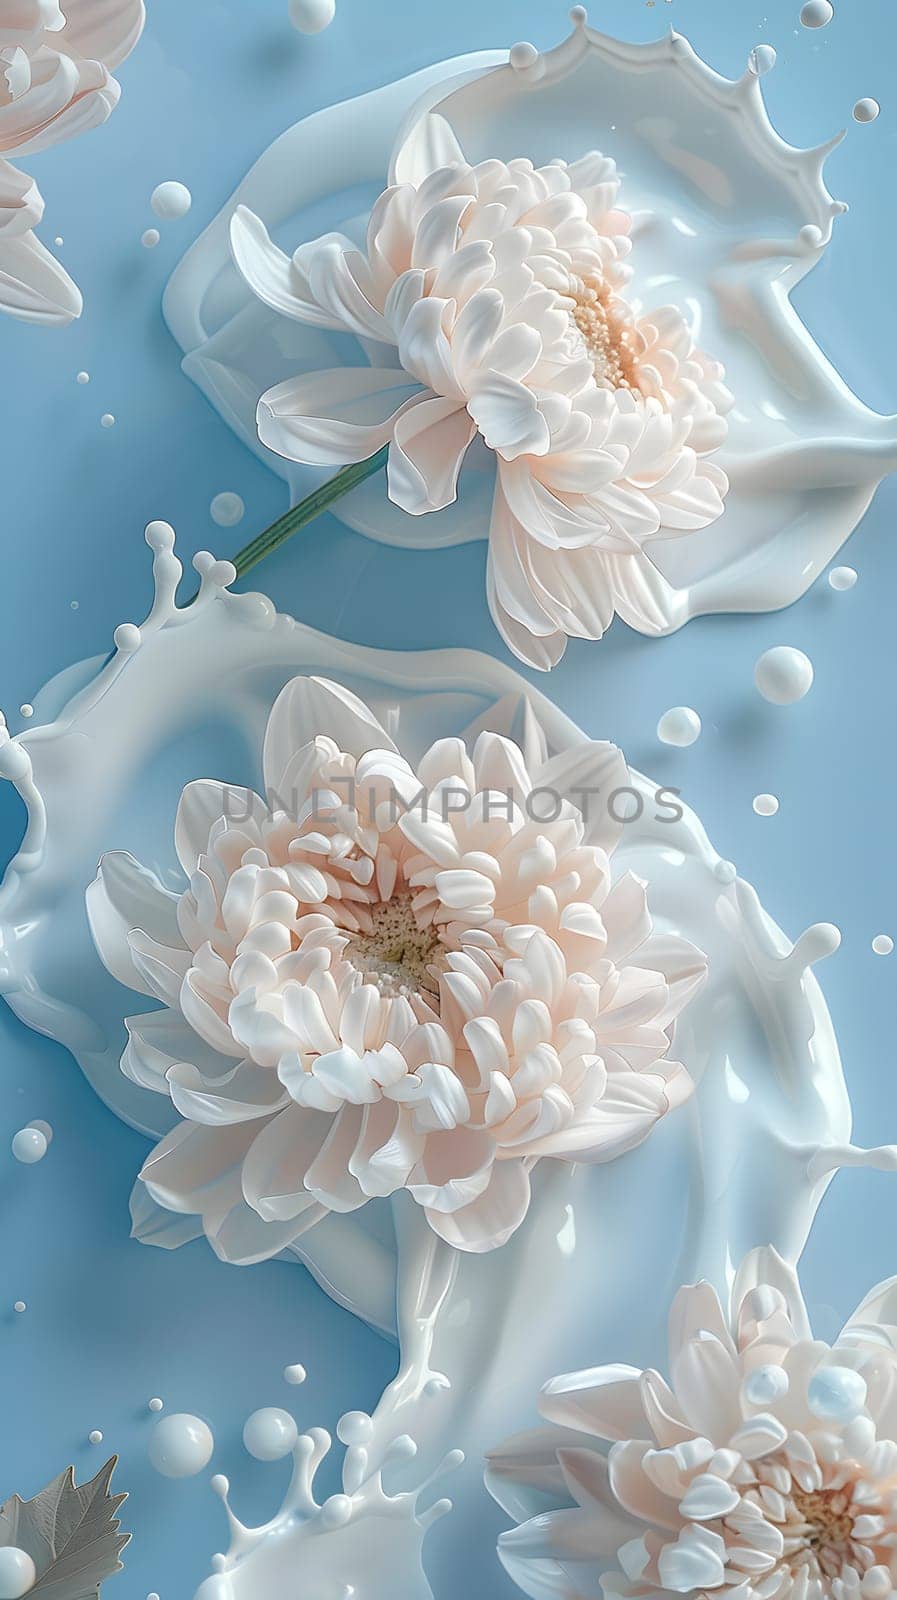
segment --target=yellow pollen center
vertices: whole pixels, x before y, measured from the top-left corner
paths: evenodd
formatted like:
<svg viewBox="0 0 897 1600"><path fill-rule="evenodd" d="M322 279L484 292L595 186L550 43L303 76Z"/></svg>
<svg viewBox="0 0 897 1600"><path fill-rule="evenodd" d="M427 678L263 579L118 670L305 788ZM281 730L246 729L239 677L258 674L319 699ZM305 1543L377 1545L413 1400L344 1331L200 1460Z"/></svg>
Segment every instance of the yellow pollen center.
<svg viewBox="0 0 897 1600"><path fill-rule="evenodd" d="M599 278L572 279L570 291L573 300L572 319L592 360L597 383L612 388L639 388L635 345L637 336L623 315L616 309L610 289Z"/></svg>
<svg viewBox="0 0 897 1600"><path fill-rule="evenodd" d="M385 996L420 995L432 1005L438 997L438 973L444 964L445 948L434 927L421 926L415 914L411 894L400 891L388 901L375 903L370 909L370 929L351 934L345 955L352 965Z"/></svg>
<svg viewBox="0 0 897 1600"><path fill-rule="evenodd" d="M850 1512L848 1496L842 1491L831 1490L805 1491L794 1489L792 1495L794 1505L804 1524L801 1546L815 1557L820 1568L830 1577L838 1576L845 1565L853 1565L853 1517Z"/></svg>

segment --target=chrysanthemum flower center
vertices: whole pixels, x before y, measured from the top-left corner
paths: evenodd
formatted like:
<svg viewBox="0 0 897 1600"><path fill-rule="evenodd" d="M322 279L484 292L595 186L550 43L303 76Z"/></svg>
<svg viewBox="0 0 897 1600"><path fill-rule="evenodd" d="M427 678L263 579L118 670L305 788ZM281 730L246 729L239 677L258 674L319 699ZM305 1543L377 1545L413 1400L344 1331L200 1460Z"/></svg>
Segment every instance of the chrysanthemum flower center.
<svg viewBox="0 0 897 1600"><path fill-rule="evenodd" d="M348 961L386 996L422 995L432 1004L438 995L438 972L444 964L445 947L434 928L421 925L416 917L411 893L398 891L389 901L375 903L370 909L371 929L351 934L345 954Z"/></svg>
<svg viewBox="0 0 897 1600"><path fill-rule="evenodd" d="M842 1490L803 1491L794 1489L792 1495L794 1506L804 1525L801 1540L801 1546L795 1554L797 1558L811 1553L827 1576L837 1576L845 1565L853 1565L853 1518L849 1506L849 1496Z"/></svg>
<svg viewBox="0 0 897 1600"><path fill-rule="evenodd" d="M635 331L622 313L608 285L597 277L571 279L570 294L574 302L571 317L592 359L597 383L612 388L638 388L637 363L635 345Z"/></svg>

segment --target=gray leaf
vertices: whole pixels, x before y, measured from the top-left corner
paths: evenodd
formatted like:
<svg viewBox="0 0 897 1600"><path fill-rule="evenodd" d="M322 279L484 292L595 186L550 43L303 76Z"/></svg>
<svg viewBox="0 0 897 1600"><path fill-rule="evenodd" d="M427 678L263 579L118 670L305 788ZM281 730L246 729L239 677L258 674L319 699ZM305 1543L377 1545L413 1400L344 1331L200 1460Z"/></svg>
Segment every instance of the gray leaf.
<svg viewBox="0 0 897 1600"><path fill-rule="evenodd" d="M65 1470L32 1500L24 1502L15 1494L0 1508L0 1546L13 1545L29 1553L39 1575L28 1600L98 1600L100 1584L123 1567L118 1555L132 1536L119 1533L120 1524L115 1514L127 1494L110 1494L110 1482L118 1457L112 1457L89 1483L76 1487L73 1466Z"/></svg>

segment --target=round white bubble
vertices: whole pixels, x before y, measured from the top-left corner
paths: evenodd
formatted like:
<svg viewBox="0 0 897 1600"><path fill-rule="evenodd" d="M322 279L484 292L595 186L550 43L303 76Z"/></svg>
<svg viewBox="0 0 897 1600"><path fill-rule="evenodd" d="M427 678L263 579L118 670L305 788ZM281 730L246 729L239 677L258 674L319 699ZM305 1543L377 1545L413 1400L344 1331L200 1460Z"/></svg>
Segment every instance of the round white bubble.
<svg viewBox="0 0 897 1600"><path fill-rule="evenodd" d="M222 491L214 496L210 504L210 515L216 524L223 527L229 527L237 525L245 515L245 504L240 495L231 491Z"/></svg>
<svg viewBox="0 0 897 1600"><path fill-rule="evenodd" d="M666 711L660 718L657 725L657 737L662 743L679 747L691 746L698 738L702 730L701 718L692 708L685 706L677 706Z"/></svg>
<svg viewBox="0 0 897 1600"><path fill-rule="evenodd" d="M829 0L807 0L800 12L800 22L807 29L818 29L827 25L832 19L834 15L834 9Z"/></svg>
<svg viewBox="0 0 897 1600"><path fill-rule="evenodd" d="M335 0L289 0L289 15L291 23L298 31L308 34L316 34L323 31L333 21L335 14Z"/></svg>
<svg viewBox="0 0 897 1600"><path fill-rule="evenodd" d="M853 588L857 581L858 575L855 569L845 565L833 568L829 574L828 582L832 589L839 592L846 591Z"/></svg>
<svg viewBox="0 0 897 1600"><path fill-rule="evenodd" d="M539 59L539 52L533 44L525 41L521 41L512 46L509 55L509 60L511 67L518 71L524 70L534 65Z"/></svg>
<svg viewBox="0 0 897 1600"><path fill-rule="evenodd" d="M19 1600L29 1592L35 1584L37 1575L34 1561L28 1553L18 1547L9 1545L0 1548L0 1600Z"/></svg>
<svg viewBox="0 0 897 1600"><path fill-rule="evenodd" d="M87 385L90 381L90 376L88 372L82 370L77 373L76 378L76 382L80 385Z"/></svg>
<svg viewBox="0 0 897 1600"><path fill-rule="evenodd" d="M95 1429L88 1434L88 1442L92 1445L98 1445L103 1442L104 1435L101 1430Z"/></svg>
<svg viewBox="0 0 897 1600"><path fill-rule="evenodd" d="M794 703L804 698L812 686L814 678L814 669L811 661L803 652L790 646L783 645L769 649L760 656L755 665L754 680L759 693L770 703L781 705Z"/></svg>
<svg viewBox="0 0 897 1600"><path fill-rule="evenodd" d="M149 249L153 249L159 244L161 236L159 230L155 228L147 228L141 236L141 243L144 248Z"/></svg>
<svg viewBox="0 0 897 1600"><path fill-rule="evenodd" d="M32 1125L19 1130L14 1136L11 1143L12 1153L16 1160L23 1164L33 1164L41 1161L48 1151L48 1139L42 1130Z"/></svg>
<svg viewBox="0 0 897 1600"><path fill-rule="evenodd" d="M765 75L774 67L777 57L776 49L768 44L759 44L752 49L749 56L748 65L750 71L758 77Z"/></svg>
<svg viewBox="0 0 897 1600"><path fill-rule="evenodd" d="M775 815L779 809L779 800L775 795L768 793L761 793L754 797L752 804L754 812L758 815L766 817Z"/></svg>
<svg viewBox="0 0 897 1600"><path fill-rule="evenodd" d="M838 1366L823 1366L818 1369L810 1380L807 1390L807 1403L810 1410L816 1417L827 1421L846 1422L855 1418L865 1405L867 1390L866 1382L859 1373L850 1368Z"/></svg>
<svg viewBox="0 0 897 1600"><path fill-rule="evenodd" d="M367 1444L371 1439L373 1432L373 1423L371 1418L367 1413L359 1411L351 1411L342 1415L338 1422L336 1430L338 1439L346 1446L358 1446Z"/></svg>
<svg viewBox="0 0 897 1600"><path fill-rule="evenodd" d="M164 1403L162 1399L158 1397L153 1397L148 1402L148 1410L153 1413L158 1413L162 1411L164 1407Z"/></svg>
<svg viewBox="0 0 897 1600"><path fill-rule="evenodd" d="M101 416L100 423L105 430L114 427L116 420L114 414L107 412Z"/></svg>
<svg viewBox="0 0 897 1600"><path fill-rule="evenodd" d="M883 956L889 955L893 952L894 946L894 941L892 937L886 934L878 934L872 940L872 949L875 954Z"/></svg>
<svg viewBox="0 0 897 1600"><path fill-rule="evenodd" d="M858 123L867 124L876 120L880 113L880 104L873 97L865 97L856 102L853 108L853 117Z"/></svg>
<svg viewBox="0 0 897 1600"><path fill-rule="evenodd" d="M257 1410L246 1421L243 1431L243 1442L248 1452L258 1460L275 1461L289 1454L295 1445L298 1437L298 1428L292 1416L281 1408L269 1407Z"/></svg>
<svg viewBox="0 0 897 1600"><path fill-rule="evenodd" d="M162 1475L171 1478L193 1477L206 1467L214 1451L214 1439L211 1431L204 1421L191 1414L175 1413L156 1424L150 1437L148 1451L151 1464Z"/></svg>
<svg viewBox="0 0 897 1600"><path fill-rule="evenodd" d="M26 1301L18 1300L14 1302L13 1310L17 1314L23 1314L27 1309Z"/></svg>
<svg viewBox="0 0 897 1600"><path fill-rule="evenodd" d="M283 1375L285 1382L291 1385L300 1385L306 1381L307 1374L304 1366L300 1363L296 1363L287 1366L284 1370Z"/></svg>
<svg viewBox="0 0 897 1600"><path fill-rule="evenodd" d="M782 1367L770 1364L757 1367L745 1379L743 1385L743 1395L750 1404L758 1406L766 1406L783 1397L788 1392L789 1384L788 1375Z"/></svg>
<svg viewBox="0 0 897 1600"><path fill-rule="evenodd" d="M164 220L173 220L181 218L189 212L192 204L192 196L190 190L181 182L169 180L159 184L152 192L150 203L155 215Z"/></svg>

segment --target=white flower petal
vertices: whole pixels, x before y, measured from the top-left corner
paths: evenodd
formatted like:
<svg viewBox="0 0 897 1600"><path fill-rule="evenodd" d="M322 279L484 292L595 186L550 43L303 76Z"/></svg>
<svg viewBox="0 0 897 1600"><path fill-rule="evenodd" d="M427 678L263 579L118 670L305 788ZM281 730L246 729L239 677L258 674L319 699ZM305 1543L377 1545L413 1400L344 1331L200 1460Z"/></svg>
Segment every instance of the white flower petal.
<svg viewBox="0 0 897 1600"><path fill-rule="evenodd" d="M521 383L497 373L484 373L472 388L467 402L470 414L482 433L486 444L509 461L526 454L541 455L546 453L550 444L550 430L540 407L538 397Z"/></svg>
<svg viewBox="0 0 897 1600"><path fill-rule="evenodd" d="M707 1529L690 1526L685 1528L676 1543L664 1545L658 1557L658 1566L662 1584L677 1593L685 1593L691 1590L718 1587L724 1582L724 1566L725 1544L720 1536Z"/></svg>
<svg viewBox="0 0 897 1600"><path fill-rule="evenodd" d="M259 438L275 452L315 466L341 466L368 459L391 440L398 417L427 395L415 394L415 379L396 369L340 368L290 379L265 393L259 403L258 418Z"/></svg>
<svg viewBox="0 0 897 1600"><path fill-rule="evenodd" d="M301 749L320 734L327 734L341 749L358 758L370 750L397 751L393 741L366 705L346 687L323 678L300 676L287 683L276 699L268 719L263 752L263 765L266 789L279 794L283 785L283 778L295 751Z"/></svg>
<svg viewBox="0 0 897 1600"><path fill-rule="evenodd" d="M731 1448L737 1451L747 1460L761 1459L781 1447L788 1436L788 1431L776 1416L766 1413L753 1416L730 1434L728 1441Z"/></svg>
<svg viewBox="0 0 897 1600"><path fill-rule="evenodd" d="M679 1504L681 1515L687 1520L704 1520L726 1516L740 1504L741 1496L728 1482L709 1473L701 1473L693 1478Z"/></svg>
<svg viewBox="0 0 897 1600"><path fill-rule="evenodd" d="M161 944L176 947L182 944L177 924L177 897L164 889L155 874L143 867L127 851L108 852L100 862L97 876L86 892L85 900L92 936L105 966L120 983L146 994L157 994L135 961L129 935L138 928Z"/></svg>
<svg viewBox="0 0 897 1600"><path fill-rule="evenodd" d="M396 422L388 462L388 481L390 498L404 510L413 515L441 509L456 499L457 482L465 454L476 430L465 409L452 399L434 397L423 401L400 416Z"/></svg>
<svg viewBox="0 0 897 1600"><path fill-rule="evenodd" d="M469 1204L450 1211L427 1209L427 1215L431 1228L447 1243L458 1249L474 1253L482 1253L503 1246L522 1222L528 1209L530 1194L530 1179L524 1164L514 1159L495 1163L487 1188Z"/></svg>
<svg viewBox="0 0 897 1600"><path fill-rule="evenodd" d="M584 1431L602 1439L621 1440L639 1437L646 1430L646 1419L641 1397L639 1369L618 1363L563 1375L553 1379L543 1387L539 1403L541 1415L553 1423Z"/></svg>
<svg viewBox="0 0 897 1600"><path fill-rule="evenodd" d="M280 314L317 327L331 328L340 327L339 318L313 302L307 281L297 272L291 259L273 243L261 219L245 206L239 205L230 220L229 235L231 252L236 266L248 285L259 300Z"/></svg>

